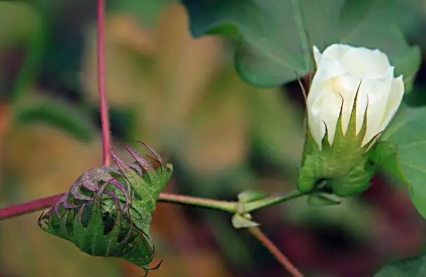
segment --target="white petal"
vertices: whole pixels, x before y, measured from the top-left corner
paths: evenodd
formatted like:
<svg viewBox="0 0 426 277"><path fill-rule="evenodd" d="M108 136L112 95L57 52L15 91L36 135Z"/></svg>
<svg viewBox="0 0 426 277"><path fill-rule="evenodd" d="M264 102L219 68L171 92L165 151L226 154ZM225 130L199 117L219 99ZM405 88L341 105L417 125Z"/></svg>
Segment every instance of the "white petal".
<svg viewBox="0 0 426 277"><path fill-rule="evenodd" d="M325 128L324 124L321 120L318 113L315 110L314 113L309 112L308 115L308 124L309 130L314 140L317 144L320 150L322 149L322 140L325 134Z"/></svg>
<svg viewBox="0 0 426 277"><path fill-rule="evenodd" d="M331 146L333 142L336 131L336 126L342 104L342 99L339 94L333 93L328 93L326 86L322 92L319 95L309 110L310 114L313 119L310 126L312 134L316 142L320 145L324 135L325 131L324 124L326 125L328 134L328 140Z"/></svg>
<svg viewBox="0 0 426 277"><path fill-rule="evenodd" d="M326 59L322 59L321 63L321 67L316 72L312 81L311 87L307 97L307 105L308 109L316 99L323 90L324 82L334 77L341 76L345 74L344 69L338 61L330 60Z"/></svg>
<svg viewBox="0 0 426 277"><path fill-rule="evenodd" d="M391 86L392 88L393 76L388 78L378 79L373 80L369 79L365 80L363 78L360 89L361 90L368 95L368 102L366 122L363 123L367 126L365 135L363 139L362 146L366 144L382 130L380 130L383 120L383 116L386 112L386 104L390 96Z"/></svg>
<svg viewBox="0 0 426 277"><path fill-rule="evenodd" d="M377 50L373 50L362 47L358 47L356 48L352 48L344 54L341 60L342 64L346 70L362 78L381 78L386 77L391 66L387 57L384 53Z"/></svg>
<svg viewBox="0 0 426 277"><path fill-rule="evenodd" d="M321 59L322 55L319 49L315 46L313 46L313 53L314 59L317 67L318 69Z"/></svg>
<svg viewBox="0 0 426 277"><path fill-rule="evenodd" d="M346 53L351 49L354 47L351 47L351 46L343 44L332 44L323 51L322 56L324 58L326 58L330 60L341 60Z"/></svg>
<svg viewBox="0 0 426 277"><path fill-rule="evenodd" d="M352 111L354 107L354 102L358 86L359 87L360 79L347 73L337 79L335 88L335 92L343 98L343 102L341 127L344 135L346 134L349 124Z"/></svg>
<svg viewBox="0 0 426 277"><path fill-rule="evenodd" d="M363 81L360 79L359 88L357 97L356 110L356 135L358 135L361 130L364 123L364 119L367 107L368 99L368 90L366 89L361 89L361 86Z"/></svg>
<svg viewBox="0 0 426 277"><path fill-rule="evenodd" d="M380 128L380 131L383 131L388 125L394 116L398 109L402 101L404 93L404 84L402 75L393 80L392 85L392 86L386 107L386 111L384 115L383 121Z"/></svg>

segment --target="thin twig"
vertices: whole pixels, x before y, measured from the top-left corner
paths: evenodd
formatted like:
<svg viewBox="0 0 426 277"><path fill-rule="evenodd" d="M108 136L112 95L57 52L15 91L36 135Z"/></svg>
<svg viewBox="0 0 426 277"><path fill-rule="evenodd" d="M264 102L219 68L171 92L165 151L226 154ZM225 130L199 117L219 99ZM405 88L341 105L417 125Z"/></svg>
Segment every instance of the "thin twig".
<svg viewBox="0 0 426 277"><path fill-rule="evenodd" d="M238 212L239 202L225 201L204 198L168 193L161 193L158 202L186 205L223 211L234 214ZM64 193L35 200L0 209L0 221L10 218L29 213L34 212L48 208L52 206L62 197ZM305 193L301 193L297 191L294 191L284 195L269 197L253 202L245 204L244 208L244 212L250 212L294 199L306 195Z"/></svg>
<svg viewBox="0 0 426 277"><path fill-rule="evenodd" d="M63 195L64 193L44 198L37 199L32 201L26 202L0 209L0 220L4 220L26 214L34 212L48 208L54 205Z"/></svg>
<svg viewBox="0 0 426 277"><path fill-rule="evenodd" d="M231 213L235 213L237 206L237 202L224 201L202 198L176 194L166 193L161 193L158 202L174 203L193 206L201 207L219 210Z"/></svg>
<svg viewBox="0 0 426 277"><path fill-rule="evenodd" d="M293 191L284 195L272 197L269 197L252 202L245 204L244 209L245 207L244 212L252 212L252 211L271 206L281 203L286 202L293 199L305 196L309 193L304 192L300 192L296 190Z"/></svg>
<svg viewBox="0 0 426 277"><path fill-rule="evenodd" d="M161 193L158 202L172 203L186 205L208 208L227 212L232 213L236 212L237 203L235 202L222 201L182 195L166 193ZM65 193L61 193L56 195L31 201L22 203L12 206L7 207L0 210L0 221L3 220L34 212L46 209L54 205Z"/></svg>
<svg viewBox="0 0 426 277"><path fill-rule="evenodd" d="M193 265L193 258L194 250L197 250L197 243L194 237L187 218L184 213L183 207L179 205L174 206L167 206L163 216L169 230L169 234L175 250L180 257L182 257L181 263L183 264L180 271L175 274L190 277L196 277L201 276L206 272L200 272L201 268ZM173 181L167 188L172 191L174 187L175 183Z"/></svg>
<svg viewBox="0 0 426 277"><path fill-rule="evenodd" d="M279 263L285 267L292 276L297 277L303 277L303 276L293 264L284 255L266 235L257 227L253 227L249 228L250 233L260 241L270 252L279 262Z"/></svg>
<svg viewBox="0 0 426 277"><path fill-rule="evenodd" d="M104 16L105 4L104 0L97 0L97 58L98 80L98 87L100 107L100 111L102 134L102 141L103 165L107 166L111 164L110 149L111 148L110 141L110 133L109 118L107 101L106 97L105 72L105 31Z"/></svg>
<svg viewBox="0 0 426 277"><path fill-rule="evenodd" d="M105 4L104 0L97 0L97 58L98 80L98 85L102 133L103 165L111 165L110 150L111 147L110 142L110 133L108 109L106 97L105 84L105 31L104 16ZM0 209L0 220L2 220L37 211L45 209L54 205L63 195L63 193L60 194L35 200Z"/></svg>

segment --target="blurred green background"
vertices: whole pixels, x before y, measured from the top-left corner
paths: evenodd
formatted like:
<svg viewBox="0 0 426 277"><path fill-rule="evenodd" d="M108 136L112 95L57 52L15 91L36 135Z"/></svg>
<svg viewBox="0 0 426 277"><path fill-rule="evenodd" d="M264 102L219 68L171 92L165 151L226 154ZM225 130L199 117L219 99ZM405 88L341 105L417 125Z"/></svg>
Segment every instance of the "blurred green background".
<svg viewBox="0 0 426 277"><path fill-rule="evenodd" d="M175 163L176 172L166 191L226 200L235 200L238 193L250 187L273 193L283 193L293 190L303 144L303 98L297 81L274 89L259 89L244 83L235 71L232 56L235 45L231 41L209 36L194 40L189 33L187 14L178 2L163 0L107 0L106 36L106 79L114 144L119 150L121 143L126 142L142 151L136 140L143 140ZM0 2L0 117L1 163L0 207L64 192L83 171L101 165L101 145L97 89L95 1L79 0L33 0L28 2L8 1ZM412 206L405 188L391 183L380 175L372 179L373 186L359 198L346 200L339 206L316 208L308 207L304 198L254 213L255 219L262 224L263 230L306 276L325 277L357 277L370 276L389 261L418 254L423 249L426 236L426 223ZM153 234L157 250L155 262L164 259L163 267L149 274L158 277L214 277L287 276L285 271L260 243L243 230L233 230L230 216L218 212L159 203L154 215ZM143 271L128 263L115 259L93 258L81 252L72 244L42 232L36 224L39 212L0 222L0 277L75 276L131 277L143 275ZM426 58L426 1L406 1L401 23L410 42L419 45ZM426 64L424 59L408 101L414 105L426 105Z"/></svg>

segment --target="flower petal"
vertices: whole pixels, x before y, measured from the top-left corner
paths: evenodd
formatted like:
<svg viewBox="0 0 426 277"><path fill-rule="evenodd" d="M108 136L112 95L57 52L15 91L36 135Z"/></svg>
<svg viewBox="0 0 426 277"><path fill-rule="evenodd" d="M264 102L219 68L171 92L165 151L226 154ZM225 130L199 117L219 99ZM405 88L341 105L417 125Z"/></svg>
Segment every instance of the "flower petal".
<svg viewBox="0 0 426 277"><path fill-rule="evenodd" d="M313 53L314 59L317 67L318 69L321 59L322 55L319 49L315 46L313 46Z"/></svg>
<svg viewBox="0 0 426 277"><path fill-rule="evenodd" d="M335 93L329 93L325 91L319 95L319 96L310 108L310 119L311 117L310 126L311 132L313 137L321 149L322 141L325 133L325 129L324 122L327 127L328 137L328 142L332 145L336 131L336 127L340 112L342 104L342 100L341 96Z"/></svg>
<svg viewBox="0 0 426 277"><path fill-rule="evenodd" d="M380 130L383 120L383 116L386 112L386 103L390 96L391 86L392 88L393 77L387 78L370 80L372 79L363 79L361 85L360 90L368 95L368 102L366 122L363 123L367 126L365 135L363 139L362 146L366 144L382 130Z"/></svg>
<svg viewBox="0 0 426 277"><path fill-rule="evenodd" d="M346 53L350 50L354 48L350 46L343 44L333 44L326 48L322 54L322 57L325 58L329 60L341 60Z"/></svg>
<svg viewBox="0 0 426 277"><path fill-rule="evenodd" d="M308 108L313 104L320 93L326 93L328 90L323 91L324 82L334 77L341 76L345 74L345 70L338 61L324 60L321 66L317 71L314 76L310 90L307 97L307 106Z"/></svg>
<svg viewBox="0 0 426 277"><path fill-rule="evenodd" d="M381 78L386 77L391 66L387 57L384 53L378 50L373 50L362 47L353 47L345 53L341 60L342 64L346 70L359 77L364 78Z"/></svg>
<svg viewBox="0 0 426 277"><path fill-rule="evenodd" d="M325 128L324 123L320 120L318 111L313 111L315 112L310 112L308 115L308 125L310 133L320 150L322 149L322 140L325 134Z"/></svg>
<svg viewBox="0 0 426 277"><path fill-rule="evenodd" d="M402 101L404 93L404 87L403 76L401 75L393 80L391 89L389 97L387 103L386 107L386 111L383 118L383 121L380 127L380 132L384 130L388 125L394 116L398 109Z"/></svg>
<svg viewBox="0 0 426 277"><path fill-rule="evenodd" d="M342 77L338 77L336 81L335 88L335 93L339 94L343 99L342 115L341 122L341 127L344 135L346 134L350 121L351 114L353 110L354 106L354 102L357 91L360 81L360 79L346 72Z"/></svg>

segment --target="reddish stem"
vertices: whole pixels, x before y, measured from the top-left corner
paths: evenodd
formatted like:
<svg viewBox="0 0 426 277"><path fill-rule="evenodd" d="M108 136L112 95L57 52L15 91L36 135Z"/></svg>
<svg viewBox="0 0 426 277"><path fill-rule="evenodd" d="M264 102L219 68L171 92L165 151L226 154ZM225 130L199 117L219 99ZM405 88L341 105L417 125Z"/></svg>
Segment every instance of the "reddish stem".
<svg viewBox="0 0 426 277"><path fill-rule="evenodd" d="M108 109L106 97L105 82L105 27L104 20L105 0L97 0L97 58L98 80L98 88L100 105L101 125L102 129L103 157L103 165L111 165L110 147L110 131ZM10 218L34 212L48 208L52 206L62 197L64 193L60 194L27 202L26 202L0 209L0 220L4 220ZM160 195L160 201L172 203L180 203L190 205L195 205L197 204L209 208L217 208L226 211L233 211L233 204L226 202L187 196L162 193Z"/></svg>
<svg viewBox="0 0 426 277"><path fill-rule="evenodd" d="M105 13L105 0L97 0L97 58L98 80L98 87L100 107L100 111L102 134L102 143L103 165L111 165L110 150L110 132L108 108L107 103L105 85L105 25L104 21ZM29 213L47 208L54 205L63 195L64 193L52 196L31 201L0 209L0 219L4 220L5 219Z"/></svg>
<svg viewBox="0 0 426 277"><path fill-rule="evenodd" d="M98 80L98 87L100 107L100 111L102 134L102 141L103 165L107 166L111 164L110 151L110 133L109 118L107 102L106 96L105 73L105 31L104 16L105 4L104 0L97 0L97 58Z"/></svg>
<svg viewBox="0 0 426 277"><path fill-rule="evenodd" d="M102 134L102 139L103 165L111 165L110 147L110 132L108 108L106 96L105 73L105 25L104 21L105 13L105 0L97 0L97 58L98 80L98 88L100 107L100 111ZM4 220L10 218L34 212L48 208L54 205L65 193L60 194L27 202L26 202L0 209L0 220ZM234 208L234 204L230 202L218 201L187 196L164 193L161 193L159 201L171 203L179 203L189 205L197 205L209 208L215 208L220 210L233 212Z"/></svg>
<svg viewBox="0 0 426 277"><path fill-rule="evenodd" d="M38 199L28 202L22 203L12 206L7 207L3 209L0 209L0 220L4 220L10 218L15 217L33 212L51 207L52 206L64 195L62 194L64 193L44 198Z"/></svg>
<svg viewBox="0 0 426 277"><path fill-rule="evenodd" d="M251 227L253 228L249 228L250 233L258 239L270 252L280 263L281 265L287 269L290 274L294 277L303 277L303 276L298 270L290 261L275 245L258 227Z"/></svg>

